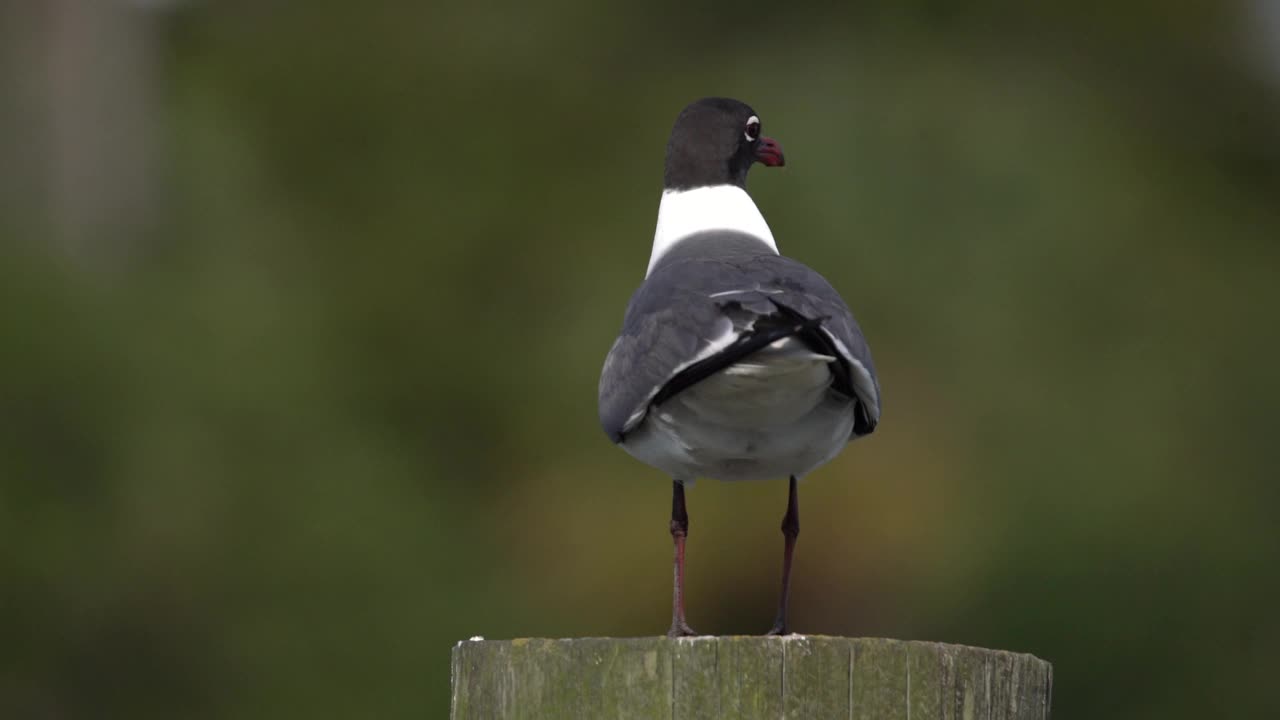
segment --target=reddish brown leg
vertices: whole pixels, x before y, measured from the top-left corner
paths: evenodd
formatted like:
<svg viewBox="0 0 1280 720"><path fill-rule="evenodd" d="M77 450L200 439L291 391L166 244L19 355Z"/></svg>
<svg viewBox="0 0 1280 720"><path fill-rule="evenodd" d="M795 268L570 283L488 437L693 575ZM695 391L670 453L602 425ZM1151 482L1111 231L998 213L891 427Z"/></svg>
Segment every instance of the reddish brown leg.
<svg viewBox="0 0 1280 720"><path fill-rule="evenodd" d="M684 484L676 479L673 483L673 497L670 530L674 543L674 583L672 624L667 634L671 637L693 636L698 634L686 623L684 603L684 567L685 543L688 532L688 519L685 503Z"/></svg>
<svg viewBox="0 0 1280 720"><path fill-rule="evenodd" d="M770 635L785 635L790 634L787 617L793 554L795 545L799 532L799 519L797 493L797 479L792 475L789 482L789 495L788 506L780 527L785 540L782 583L776 619L772 629L766 634Z"/></svg>

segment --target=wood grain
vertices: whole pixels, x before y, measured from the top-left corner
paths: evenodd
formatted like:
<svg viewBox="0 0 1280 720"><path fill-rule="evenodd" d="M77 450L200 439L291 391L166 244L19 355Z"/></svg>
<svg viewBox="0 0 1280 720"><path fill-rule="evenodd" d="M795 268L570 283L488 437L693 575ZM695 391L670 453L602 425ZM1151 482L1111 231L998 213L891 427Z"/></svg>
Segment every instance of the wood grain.
<svg viewBox="0 0 1280 720"><path fill-rule="evenodd" d="M819 636L760 637L748 636L682 638L640 638L528 639L460 642L452 651L452 720L493 719L631 718L683 720L763 718L877 720L1047 720L1050 716L1052 669L1049 663L1028 654L925 642Z"/></svg>

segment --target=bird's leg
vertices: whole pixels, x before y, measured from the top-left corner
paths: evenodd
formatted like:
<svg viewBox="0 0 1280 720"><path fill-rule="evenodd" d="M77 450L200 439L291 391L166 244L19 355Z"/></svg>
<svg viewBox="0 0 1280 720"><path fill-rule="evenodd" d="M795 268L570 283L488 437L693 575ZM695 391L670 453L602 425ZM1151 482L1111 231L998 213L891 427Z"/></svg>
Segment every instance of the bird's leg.
<svg viewBox="0 0 1280 720"><path fill-rule="evenodd" d="M688 517L685 505L684 484L678 480L674 480L673 488L672 512L670 530L674 543L674 583L672 624L667 634L671 637L692 636L698 634L686 623L684 604L684 565L685 543L688 531Z"/></svg>
<svg viewBox="0 0 1280 720"><path fill-rule="evenodd" d="M797 495L797 479L791 475L789 482L789 496L787 509L781 524L781 529L785 540L782 582L776 619L774 625L767 635L786 635L791 633L787 623L787 616L793 553L799 530L799 517Z"/></svg>

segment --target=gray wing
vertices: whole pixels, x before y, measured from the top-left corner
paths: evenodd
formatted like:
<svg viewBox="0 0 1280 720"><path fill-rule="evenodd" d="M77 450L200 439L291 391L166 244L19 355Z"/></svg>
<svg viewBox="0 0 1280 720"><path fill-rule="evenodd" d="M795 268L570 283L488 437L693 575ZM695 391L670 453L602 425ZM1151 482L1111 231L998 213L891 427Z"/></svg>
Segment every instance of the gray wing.
<svg viewBox="0 0 1280 720"><path fill-rule="evenodd" d="M771 254L754 253L710 259L686 259L658 266L631 298L620 334L606 358L599 385L599 411L602 427L615 443L642 421L650 405L785 335L799 335L817 350L836 357L834 386L857 400L854 437L872 433L880 418L880 392L869 348L856 322L841 297L822 276L797 261Z"/></svg>

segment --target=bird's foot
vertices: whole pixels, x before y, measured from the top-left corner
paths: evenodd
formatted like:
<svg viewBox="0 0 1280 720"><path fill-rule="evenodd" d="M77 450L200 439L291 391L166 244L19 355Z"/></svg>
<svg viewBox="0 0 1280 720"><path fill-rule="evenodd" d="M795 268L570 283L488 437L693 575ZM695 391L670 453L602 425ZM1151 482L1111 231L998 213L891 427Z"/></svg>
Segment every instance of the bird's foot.
<svg viewBox="0 0 1280 720"><path fill-rule="evenodd" d="M683 620L673 621L671 628L667 631L667 637L671 638L699 636L699 634L694 630Z"/></svg>
<svg viewBox="0 0 1280 720"><path fill-rule="evenodd" d="M778 621L774 625L765 635L768 636L785 636L793 633L784 622Z"/></svg>

